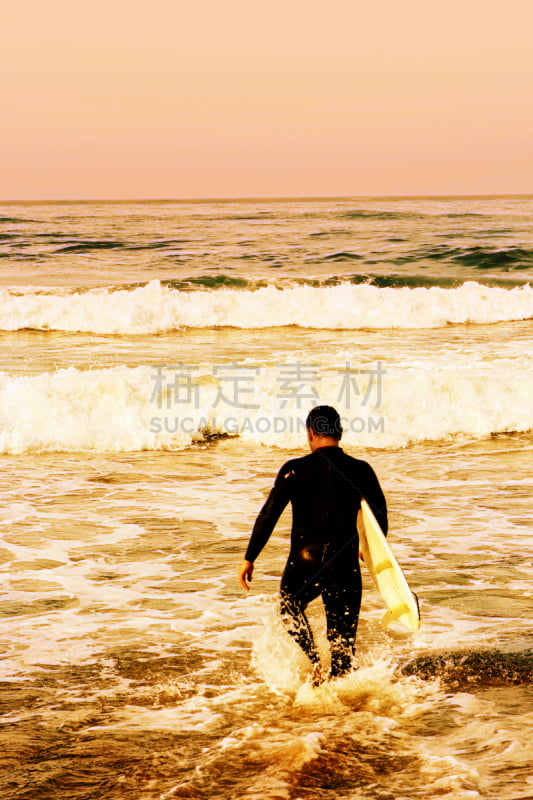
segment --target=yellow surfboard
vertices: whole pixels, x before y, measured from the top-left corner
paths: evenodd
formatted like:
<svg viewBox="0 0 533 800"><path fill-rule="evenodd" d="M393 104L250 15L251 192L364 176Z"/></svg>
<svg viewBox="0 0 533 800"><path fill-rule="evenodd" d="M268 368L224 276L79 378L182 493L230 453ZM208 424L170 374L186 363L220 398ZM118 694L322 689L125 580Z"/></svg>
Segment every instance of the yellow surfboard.
<svg viewBox="0 0 533 800"><path fill-rule="evenodd" d="M396 621L413 632L420 628L420 618L417 598L411 590L395 557L375 517L366 500L362 498L360 511L358 512L357 525L360 541L360 549L363 554L364 560L376 587L388 609L381 622L385 629L391 622Z"/></svg>

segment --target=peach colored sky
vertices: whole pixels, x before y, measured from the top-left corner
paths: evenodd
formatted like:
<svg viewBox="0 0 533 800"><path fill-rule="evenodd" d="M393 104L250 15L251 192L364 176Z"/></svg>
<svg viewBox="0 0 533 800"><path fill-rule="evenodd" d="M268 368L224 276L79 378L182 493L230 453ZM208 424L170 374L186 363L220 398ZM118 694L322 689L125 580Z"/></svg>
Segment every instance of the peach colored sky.
<svg viewBox="0 0 533 800"><path fill-rule="evenodd" d="M3 8L0 54L0 199L285 196L494 193L533 193L533 0L267 0L90 0L13 0Z"/></svg>

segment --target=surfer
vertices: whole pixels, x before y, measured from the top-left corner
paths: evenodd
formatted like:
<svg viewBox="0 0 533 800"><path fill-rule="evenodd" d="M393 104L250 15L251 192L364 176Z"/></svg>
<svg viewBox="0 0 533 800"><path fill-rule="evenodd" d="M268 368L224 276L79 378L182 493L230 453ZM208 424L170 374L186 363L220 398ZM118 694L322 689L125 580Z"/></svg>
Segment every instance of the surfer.
<svg viewBox="0 0 533 800"><path fill-rule="evenodd" d="M366 462L347 455L339 445L342 434L341 420L336 409L326 405L313 408L306 419L307 436L311 454L288 461L281 467L273 487L256 520L239 574L240 583L246 591L253 576L254 563L268 540L284 508L291 502L293 515L289 557L281 579L280 594L281 615L289 633L306 653L313 665L314 682L318 684L324 675L319 655L305 611L308 604L321 594L326 615L327 635L331 657L330 677L336 677L348 673L352 668L362 589L359 555L359 542L356 523L362 497L366 498L383 530L387 533L387 515L386 502L378 480L371 466Z"/></svg>

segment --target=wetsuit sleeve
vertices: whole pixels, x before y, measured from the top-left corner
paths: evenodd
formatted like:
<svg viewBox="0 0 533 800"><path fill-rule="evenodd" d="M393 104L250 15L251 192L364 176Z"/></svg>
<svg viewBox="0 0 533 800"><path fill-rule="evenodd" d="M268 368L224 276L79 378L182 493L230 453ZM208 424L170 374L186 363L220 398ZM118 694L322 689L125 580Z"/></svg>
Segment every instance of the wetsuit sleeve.
<svg viewBox="0 0 533 800"><path fill-rule="evenodd" d="M270 492L255 522L245 556L246 561L254 562L269 539L278 520L291 497L291 487L293 479L293 474L288 463L282 467Z"/></svg>
<svg viewBox="0 0 533 800"><path fill-rule="evenodd" d="M362 493L372 510L385 536L387 535L388 529L388 524L387 507L385 497L380 485L377 477L374 471L370 465L366 463L367 472Z"/></svg>

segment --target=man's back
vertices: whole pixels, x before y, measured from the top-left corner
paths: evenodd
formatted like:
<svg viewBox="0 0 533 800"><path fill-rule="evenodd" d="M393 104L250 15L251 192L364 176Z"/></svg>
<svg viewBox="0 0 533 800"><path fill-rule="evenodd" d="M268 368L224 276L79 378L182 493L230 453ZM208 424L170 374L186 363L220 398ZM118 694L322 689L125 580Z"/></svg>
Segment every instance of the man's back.
<svg viewBox="0 0 533 800"><path fill-rule="evenodd" d="M375 473L367 462L350 457L338 446L322 447L303 457L286 462L280 470L273 488L258 517L253 531L246 557L253 562L265 544L288 501L292 503L293 517L291 539L291 551L293 555L305 548L322 548L329 544L335 549L351 540L357 545L356 522L362 496L366 498L373 510L383 530L387 532L387 516L385 499Z"/></svg>

